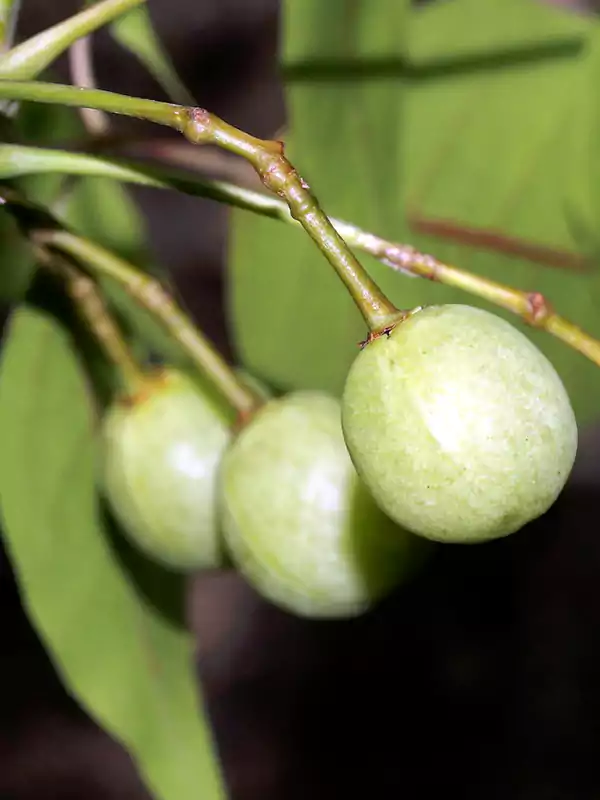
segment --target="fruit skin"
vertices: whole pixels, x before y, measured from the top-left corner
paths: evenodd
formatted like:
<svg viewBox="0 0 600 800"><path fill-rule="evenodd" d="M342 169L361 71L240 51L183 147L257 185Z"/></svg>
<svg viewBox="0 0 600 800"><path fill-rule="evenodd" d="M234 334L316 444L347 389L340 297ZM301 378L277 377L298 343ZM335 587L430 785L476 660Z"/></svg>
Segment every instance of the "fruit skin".
<svg viewBox="0 0 600 800"><path fill-rule="evenodd" d="M420 545L418 539L400 529L378 508L353 467L342 434L339 401L320 392L297 392L271 401L259 410L231 444L224 457L221 470L221 510L224 535L234 563L258 592L275 604L297 615L313 617L344 617L360 614L399 583L415 562L412 550Z"/></svg>
<svg viewBox="0 0 600 800"><path fill-rule="evenodd" d="M572 468L577 448L577 425L565 388L552 365L527 337L503 319L478 308L458 305L430 306L409 316L390 333L371 342L358 354L347 376L342 403L342 420L345 439L356 468L382 508L401 525L422 536L444 542L472 543L506 536L547 511L562 490Z"/></svg>
<svg viewBox="0 0 600 800"><path fill-rule="evenodd" d="M226 561L216 510L216 484L221 456L231 437L226 417L190 377L174 369L166 369L149 378L146 390L138 397L115 402L107 412L103 425L103 479L107 501L128 538L150 557L166 566L179 571L221 567Z"/></svg>

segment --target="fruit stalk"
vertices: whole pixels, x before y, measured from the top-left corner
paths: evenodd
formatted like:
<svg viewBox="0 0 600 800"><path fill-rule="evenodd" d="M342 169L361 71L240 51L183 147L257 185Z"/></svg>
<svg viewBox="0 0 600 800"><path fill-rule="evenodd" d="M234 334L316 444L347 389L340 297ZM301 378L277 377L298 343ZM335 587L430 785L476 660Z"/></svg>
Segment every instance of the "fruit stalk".
<svg viewBox="0 0 600 800"><path fill-rule="evenodd" d="M133 357L117 325L108 310L99 289L94 280L78 270L64 258L39 246L36 253L39 262L51 272L59 276L65 283L67 291L73 300L82 319L102 348L109 360L116 366L124 387L131 396L137 394L145 384L146 380L142 370Z"/></svg>
<svg viewBox="0 0 600 800"><path fill-rule="evenodd" d="M244 158L252 165L267 189L286 201L292 218L300 224L313 240L333 267L346 287L363 316L371 332L375 333L396 323L402 314L389 300L364 269L320 206L308 185L285 156L283 142L258 139L235 128L204 109L187 109L187 117L184 121L181 130L184 136L194 144L212 144Z"/></svg>
<svg viewBox="0 0 600 800"><path fill-rule="evenodd" d="M40 245L58 250L81 262L95 274L103 275L117 281L135 301L152 313L178 342L203 374L210 380L215 387L242 418L248 416L257 406L262 404L262 398L240 380L210 342L197 328L159 283L108 251L92 242L63 230L38 231L33 234L34 241Z"/></svg>

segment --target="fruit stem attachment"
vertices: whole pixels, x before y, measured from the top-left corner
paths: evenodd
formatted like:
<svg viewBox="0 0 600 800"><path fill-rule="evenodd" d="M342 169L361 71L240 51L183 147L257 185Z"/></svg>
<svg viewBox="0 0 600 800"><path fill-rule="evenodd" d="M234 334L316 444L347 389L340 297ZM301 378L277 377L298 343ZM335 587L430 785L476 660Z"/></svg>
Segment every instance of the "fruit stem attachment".
<svg viewBox="0 0 600 800"><path fill-rule="evenodd" d="M129 394L136 395L142 390L147 381L143 371L132 355L118 326L108 310L98 286L94 280L74 267L71 263L57 253L53 253L42 246L37 246L36 251L37 261L49 271L61 278L64 282L68 293L77 307L78 313L111 362L117 369L123 385Z"/></svg>
<svg viewBox="0 0 600 800"><path fill-rule="evenodd" d="M132 265L92 242L67 231L57 229L35 231L32 235L33 240L39 245L59 251L75 259L96 275L102 275L117 281L138 304L150 311L181 346L203 375L205 375L243 420L263 403L263 399L248 386L242 382L210 342L198 329L158 281L141 272Z"/></svg>
<svg viewBox="0 0 600 800"><path fill-rule="evenodd" d="M145 0L100 0L89 7L30 38L0 55L0 75L5 79L27 80L39 75L49 64L57 58L76 40L91 33L124 13L145 2Z"/></svg>

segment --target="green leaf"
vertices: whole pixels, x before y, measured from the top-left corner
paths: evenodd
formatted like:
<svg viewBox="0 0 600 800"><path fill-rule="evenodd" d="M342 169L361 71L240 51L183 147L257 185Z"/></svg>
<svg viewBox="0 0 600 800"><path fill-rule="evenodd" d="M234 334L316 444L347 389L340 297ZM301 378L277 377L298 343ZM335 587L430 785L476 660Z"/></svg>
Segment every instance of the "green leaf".
<svg viewBox="0 0 600 800"><path fill-rule="evenodd" d="M0 274L0 303L9 304L23 297L29 286L35 272L34 261L31 255L31 250L14 221L6 212L0 209L0 240L2 244Z"/></svg>
<svg viewBox="0 0 600 800"><path fill-rule="evenodd" d="M405 207L417 210L419 218L455 220L467 226L485 229L575 255L584 255L583 243L576 239L566 208L566 187L570 180L583 182L590 165L580 164L581 172L572 175L573 119L580 117L581 105L591 101L579 88L581 79L588 69L589 49L586 41L597 27L596 21L533 3L511 2L511 7L488 0L486 30L502 30L515 5L521 6L521 18L510 16L523 44L505 64L487 70L483 58L470 69L457 69L451 74L430 76L413 82L407 100L404 159L407 169ZM581 272L574 268L556 268L419 234L405 221L400 236L441 259L526 291L540 291L565 316L599 338L600 322L596 311L600 280L597 262ZM597 416L596 401L600 387L600 370L586 359L552 337L483 302L468 301L503 315L530 337L550 359L562 376L581 424ZM472 0L456 3L452 19L441 3L438 16L429 8L418 24L428 27L430 41L435 33L441 49L449 38L458 40L474 12ZM392 288L388 275L383 282L395 301L412 305L437 302L465 302L464 294L431 284L417 287L411 281ZM557 26L562 24L564 39L579 45L557 52L546 46L557 41ZM499 52L499 48L487 51L487 59ZM434 130L446 132L442 138Z"/></svg>
<svg viewBox="0 0 600 800"><path fill-rule="evenodd" d="M77 180L72 187L67 200L60 210L59 217L80 235L90 238L128 260L139 260L155 270L150 249L147 243L147 233L145 220L128 190L115 180L100 178L86 178Z"/></svg>
<svg viewBox="0 0 600 800"><path fill-rule="evenodd" d="M183 105L196 105L194 98L180 79L170 58L155 31L151 20L149 8L145 5L136 8L121 17L111 24L110 29L114 38L137 58L160 85L173 102Z"/></svg>
<svg viewBox="0 0 600 800"><path fill-rule="evenodd" d="M588 54L586 65L573 89L579 96L570 125L569 138L572 146L567 165L568 174L566 211L574 234L582 244L586 252L597 261L600 256L600 150L599 144L600 124L600 105L596 99L598 80L600 73L600 29L597 25L588 41Z"/></svg>
<svg viewBox="0 0 600 800"><path fill-rule="evenodd" d="M518 59L571 53L580 45L588 30L587 20L581 15L563 12L530 0L455 0L425 7L413 14L407 56L414 74L425 68L430 72L435 66L439 69L477 67L488 61L491 66L502 64L509 65ZM462 24L468 18L470 25ZM440 35L446 29L448 36Z"/></svg>
<svg viewBox="0 0 600 800"><path fill-rule="evenodd" d="M111 539L96 494L97 447L91 394L69 336L52 315L32 305L22 305L11 317L0 370L0 495L4 534L27 612L67 688L96 721L128 749L154 796L167 800L215 800L225 796L212 752L213 747L195 684L193 643L183 624L183 580L148 563L126 546L123 539Z"/></svg>
<svg viewBox="0 0 600 800"><path fill-rule="evenodd" d="M352 17L341 9L336 27L331 20L335 4L287 3L282 57L290 115L289 156L331 216L351 220L385 237L413 244L442 260L527 291L541 291L560 313L600 337L600 318L597 313L600 273L595 263L586 271L554 268L420 232L410 218L441 219L459 227L482 228L574 255L584 252L567 212L566 185L582 186L590 167L580 158L577 175L572 175L573 118L586 120L580 105L595 102L579 85L589 66L590 50L586 43L598 24L595 20L548 8L529 0L452 0L411 12L408 45L401 57L391 58L382 35L383 54L375 65L372 54L336 69L323 62L328 48L309 32L323 30L325 19L340 36L332 50L360 51L360 30L351 29ZM235 344L247 370L282 388L320 388L339 393L365 326L319 251L297 231L237 210L232 216L229 299ZM479 300L437 284L408 279L367 258L364 264L397 306L405 307L444 302L466 302L493 310L519 326L551 358L567 386L580 423L595 417L600 369L547 334L528 328L513 316ZM382 13L392 30L397 22L392 10L369 2L353 4L357 16Z"/></svg>

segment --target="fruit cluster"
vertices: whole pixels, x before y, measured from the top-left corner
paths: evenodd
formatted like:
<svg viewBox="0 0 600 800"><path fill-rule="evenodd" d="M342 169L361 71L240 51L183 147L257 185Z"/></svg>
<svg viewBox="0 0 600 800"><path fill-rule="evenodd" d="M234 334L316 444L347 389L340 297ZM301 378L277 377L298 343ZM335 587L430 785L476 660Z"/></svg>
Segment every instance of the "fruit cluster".
<svg viewBox="0 0 600 800"><path fill-rule="evenodd" d="M111 508L126 534L151 557L177 570L220 568L232 563L265 598L294 613L314 617L339 617L360 614L404 580L427 552L427 541L475 543L508 535L542 514L555 502L573 467L577 446L577 427L568 396L554 368L529 339L496 315L464 305L445 305L416 310L385 335L373 339L361 350L349 372L341 401L318 391L300 391L266 400L240 429L232 431L225 416L191 377L167 368L148 378L147 390L138 397L118 400L108 412L104 424L104 486Z"/></svg>

